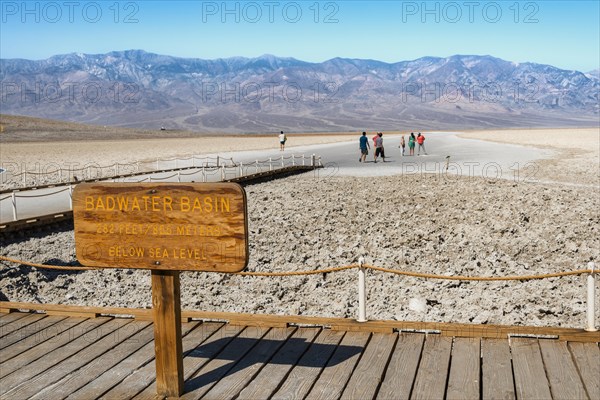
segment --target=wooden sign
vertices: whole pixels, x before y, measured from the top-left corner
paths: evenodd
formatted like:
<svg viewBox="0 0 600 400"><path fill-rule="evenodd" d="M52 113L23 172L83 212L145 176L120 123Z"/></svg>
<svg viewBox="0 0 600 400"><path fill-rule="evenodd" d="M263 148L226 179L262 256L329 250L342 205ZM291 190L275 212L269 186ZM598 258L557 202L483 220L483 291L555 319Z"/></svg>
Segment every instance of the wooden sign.
<svg viewBox="0 0 600 400"><path fill-rule="evenodd" d="M236 272L245 269L248 259L246 196L243 188L234 183L83 183L76 186L73 193L73 207L77 258L83 265L101 267L139 268L159 270L182 270Z"/></svg>

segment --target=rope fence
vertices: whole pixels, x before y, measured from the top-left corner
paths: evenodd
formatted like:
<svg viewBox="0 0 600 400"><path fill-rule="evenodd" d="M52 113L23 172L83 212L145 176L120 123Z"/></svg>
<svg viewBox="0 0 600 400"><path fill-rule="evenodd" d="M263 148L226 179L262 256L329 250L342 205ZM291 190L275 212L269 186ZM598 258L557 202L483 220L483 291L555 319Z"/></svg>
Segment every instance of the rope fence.
<svg viewBox="0 0 600 400"><path fill-rule="evenodd" d="M314 155L308 157L304 154L300 155L292 155L246 162L235 162L233 158L213 157L206 157L202 160L216 160L203 166L188 166L172 169L160 169L160 159L157 160L156 171L140 172L124 175L118 175L115 168L115 175L103 178L101 173L90 179L91 173L81 179L70 173L68 179L73 176L75 180L64 183L50 184L45 183L41 185L32 187L21 187L1 191L0 193L11 193L0 198L0 202L10 201L10 205L3 209L8 210L12 208L12 220L17 222L19 217L33 218L37 216L32 212L32 206L38 208L39 204L33 205L30 200L27 205L27 200L52 196L69 191L68 195L62 195L52 200L54 209L45 211L46 215L55 212L63 212L72 210L72 188L82 181L100 180L118 182L150 182L169 181L182 182L182 178L190 182L191 176L201 174L195 181L202 182L217 182L249 175L253 173L258 174L262 172L271 171L288 166L305 165L309 162L313 166L322 166L321 158ZM61 187L61 189L46 193L38 191ZM117 163L107 167L92 167L95 168L111 168L123 164ZM175 172L168 176L159 175L170 172ZM89 172L91 167L83 168ZM182 169L191 171L183 173ZM24 204L17 200L24 200ZM3 216L3 222L7 217ZM138 178L147 175L142 179ZM61 181L63 176L61 172Z"/></svg>
<svg viewBox="0 0 600 400"><path fill-rule="evenodd" d="M429 279L464 281L509 281L516 280L523 281L544 279L586 274L596 272L591 269L583 269L553 273L549 273L536 275L518 275L499 277L501 276L454 276L424 273L399 270L374 266L366 264L362 265L358 264L351 264L343 266L311 270L296 271L276 272L245 271L247 272L215 272L218 273L243 276L276 277L312 275L336 272L358 268L363 268L381 272L418 278ZM75 266L71 267L34 263L2 256L0 256L0 261L8 262L36 268L49 269L90 270L102 269L96 268Z"/></svg>
<svg viewBox="0 0 600 400"><path fill-rule="evenodd" d="M594 262L588 263L589 269L583 269L534 275L492 276L453 276L405 271L365 264L362 256L358 263L336 267L300 271L268 272L252 271L231 273L220 271L216 273L242 276L265 277L277 277L304 276L339 272L352 269L358 269L358 282L359 302L357 322L366 322L366 286L365 273L367 269L380 272L425 279L451 280L458 281L526 281L588 274L587 281L587 311L586 315L587 331L596 331L595 322L595 276L596 272ZM2 256L0 256L0 261L12 263L35 268L55 270L81 271L101 269L81 266L60 266L34 263ZM0 269L5 269L6 265L0 265Z"/></svg>

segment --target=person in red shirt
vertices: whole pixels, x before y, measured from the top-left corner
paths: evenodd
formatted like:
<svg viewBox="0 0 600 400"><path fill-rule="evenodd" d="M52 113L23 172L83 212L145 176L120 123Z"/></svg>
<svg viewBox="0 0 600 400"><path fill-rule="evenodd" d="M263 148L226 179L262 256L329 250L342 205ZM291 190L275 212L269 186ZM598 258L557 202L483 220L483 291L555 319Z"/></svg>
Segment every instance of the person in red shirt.
<svg viewBox="0 0 600 400"><path fill-rule="evenodd" d="M416 138L418 145L418 154L416 155L420 155L421 150L421 148L426 156L427 154L427 153L424 146L425 137L419 131L417 138Z"/></svg>

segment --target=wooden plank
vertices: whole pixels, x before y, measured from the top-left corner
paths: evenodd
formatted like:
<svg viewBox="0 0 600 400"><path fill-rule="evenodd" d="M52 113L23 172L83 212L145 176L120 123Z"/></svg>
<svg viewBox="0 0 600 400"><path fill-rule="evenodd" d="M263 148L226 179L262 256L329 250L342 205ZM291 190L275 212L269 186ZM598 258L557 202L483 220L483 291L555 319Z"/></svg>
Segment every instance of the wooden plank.
<svg viewBox="0 0 600 400"><path fill-rule="evenodd" d="M65 398L86 384L94 380L103 373L112 368L121 361L129 356L151 341L153 337L153 327L148 324L146 327L109 350L105 353L93 359L87 364L80 368L71 372L51 385L43 388L30 398L33 400L42 400L50 398Z"/></svg>
<svg viewBox="0 0 600 400"><path fill-rule="evenodd" d="M109 307L101 307L79 306L52 304L20 303L18 302L0 302L0 306L15 310L21 310L50 311L63 312L67 315L82 313L105 315L132 316L134 317L145 316L152 318L152 309Z"/></svg>
<svg viewBox="0 0 600 400"><path fill-rule="evenodd" d="M100 316L100 314L99 313L91 312L87 312L83 311L79 312L65 311L56 311L48 310L50 311L46 311L46 315L57 316L77 317L88 318L96 318Z"/></svg>
<svg viewBox="0 0 600 400"><path fill-rule="evenodd" d="M482 396L484 400L493 399L512 400L516 399L513 376L510 348L508 340L490 339L482 339L481 343L482 357Z"/></svg>
<svg viewBox="0 0 600 400"><path fill-rule="evenodd" d="M230 325L225 325L206 340L200 344L197 342L191 345L191 349L184 357L184 380L189 380L195 373L209 362L223 350L232 340L245 331L245 327ZM135 397L137 399L154 399L156 396L156 384L150 381L151 384ZM112 400L111 391L104 397L108 400ZM248 331L245 335L249 335Z"/></svg>
<svg viewBox="0 0 600 400"><path fill-rule="evenodd" d="M44 388L63 378L67 374L80 368L87 364L92 360L100 356L148 325L148 323L126 321L122 326L115 330L110 332L99 340L87 343L85 347L76 353L58 363L56 363L50 368L45 370L40 374L23 382L6 393L7 397L12 398L30 398ZM21 375L22 368L19 372L11 375ZM56 349L60 352L63 349Z"/></svg>
<svg viewBox="0 0 600 400"><path fill-rule="evenodd" d="M297 364L292 370L278 391L273 395L272 400L303 399L307 394L339 344L345 333L343 332L326 329L322 330L306 353L302 357Z"/></svg>
<svg viewBox="0 0 600 400"><path fill-rule="evenodd" d="M480 397L480 338L455 338L452 350L451 358L450 371L447 387L446 399L451 400L476 399Z"/></svg>
<svg viewBox="0 0 600 400"><path fill-rule="evenodd" d="M67 318L61 317L48 317L48 322L55 320L53 324L49 325L29 336L0 350L0 360L4 363L13 357L38 345L54 337L64 331L83 321L83 319L74 319L70 322Z"/></svg>
<svg viewBox="0 0 600 400"><path fill-rule="evenodd" d="M581 329L568 328L492 325L421 322L384 320L359 323L352 319L321 317L273 315L201 311L195 310L182 310L182 319L189 318L208 320L227 321L267 327L284 327L290 324L298 324L319 326L348 331L377 332L388 332L392 330L411 331L439 331L441 336L458 337L475 337L505 339L511 336L519 335L542 336L555 336L562 341L587 342L600 343L600 332L588 332ZM70 306L7 302L0 302L0 307L12 310L69 310L73 312L93 312L103 315L131 315L137 318L151 319L151 310L147 309L104 307Z"/></svg>
<svg viewBox="0 0 600 400"><path fill-rule="evenodd" d="M18 331L26 329L30 325L32 325L41 320L47 317L45 314L30 314L22 318L14 321L5 325L0 328L0 340L8 335Z"/></svg>
<svg viewBox="0 0 600 400"><path fill-rule="evenodd" d="M411 399L422 399L426 400L435 399L443 399L446 387L452 343L452 339L435 335L428 335L423 346L422 355L414 385L413 391L411 395Z"/></svg>
<svg viewBox="0 0 600 400"><path fill-rule="evenodd" d="M512 338L510 342L513 361L513 370L515 382L517 399L536 399L540 400L547 399L552 399L539 345L537 339L516 338Z"/></svg>
<svg viewBox="0 0 600 400"><path fill-rule="evenodd" d="M109 317L93 320L87 320L78 324L74 320L74 325L50 340L47 340L28 350L4 362L0 363L0 379L18 370L19 376L27 376L29 378L69 356L69 352L78 351L76 345L70 345L70 343L85 335L93 335L88 340L80 345L88 345L90 341L96 338L99 333L95 329L109 321ZM24 371L19 370L27 365L29 367ZM62 351L58 352L56 350L62 347ZM111 329L108 325L104 329ZM0 393L2 393L2 387L0 387ZM1 379L0 382L6 382Z"/></svg>
<svg viewBox="0 0 600 400"><path fill-rule="evenodd" d="M256 381L255 375L268 363L271 358L286 342L296 329L294 328L274 328L269 331L267 335L261 339L259 343L243 358L215 385L201 398L204 400L215 400L230 399L236 397L251 380ZM272 380L277 380L274 376Z"/></svg>
<svg viewBox="0 0 600 400"><path fill-rule="evenodd" d="M417 371L425 338L425 334L409 333L401 333L399 337L393 353L383 381L377 396L378 399L409 399Z"/></svg>
<svg viewBox="0 0 600 400"><path fill-rule="evenodd" d="M378 388L383 379L384 373L391 355L398 336L397 334L375 333L372 337L364 351L340 399L350 400L355 399L370 399L374 398Z"/></svg>
<svg viewBox="0 0 600 400"><path fill-rule="evenodd" d="M366 332L347 332L339 346L334 353L306 398L307 400L324 399L338 399L351 376L355 366L360 358L362 352L370 337L370 334Z"/></svg>
<svg viewBox="0 0 600 400"><path fill-rule="evenodd" d="M568 345L588 395L589 399L600 399L600 379L597 378L600 376L600 350L597 343L568 343Z"/></svg>
<svg viewBox="0 0 600 400"><path fill-rule="evenodd" d="M155 396L156 392L155 377L156 372L154 359L154 345L152 342L152 348L151 361L135 371L117 384L112 386L110 390L104 393L101 398L106 400L132 398L141 392L147 393L149 397ZM219 323L202 323L198 328L193 330L182 338L183 355L185 356L191 352L198 346L205 343L207 338L215 340L221 337L228 332L223 333L223 324ZM189 366L184 358L184 373L188 371ZM100 396L99 392L93 392L96 397ZM243 328L237 327L240 331ZM184 330L182 326L182 335Z"/></svg>
<svg viewBox="0 0 600 400"><path fill-rule="evenodd" d="M113 267L176 271L181 270L235 272L243 270L248 262L248 231L245 190L238 183L112 183L88 183L78 184L73 191L73 214L77 258L83 265L102 268Z"/></svg>
<svg viewBox="0 0 600 400"><path fill-rule="evenodd" d="M11 313L0 316L0 328L7 324L11 323L19 319L26 317L30 313L16 312L11 312ZM8 310L13 310L9 308L8 308Z"/></svg>
<svg viewBox="0 0 600 400"><path fill-rule="evenodd" d="M248 327L232 340L227 343L226 347L211 360L207 363L190 378L186 380L185 387L185 392L181 399L189 400L192 399L198 399L205 395L208 391L234 367L236 363L246 355L259 341L268 332L269 328Z"/></svg>
<svg viewBox="0 0 600 400"><path fill-rule="evenodd" d="M0 350L3 350L16 343L24 340L32 336L36 337L39 332L44 330L49 327L65 319L65 317L47 317L28 325L1 338L0 339Z"/></svg>
<svg viewBox="0 0 600 400"><path fill-rule="evenodd" d="M179 271L164 271L152 270L152 299L154 320L155 356L157 393L166 397L178 397L183 393L184 385L181 327L180 284Z"/></svg>
<svg viewBox="0 0 600 400"><path fill-rule="evenodd" d="M583 399L587 398L587 394L571 355L568 348L567 343L551 340L540 340L539 343L547 377L550 384L550 390L554 399ZM596 378L600 379L600 375Z"/></svg>
<svg viewBox="0 0 600 400"><path fill-rule="evenodd" d="M290 371L310 346L320 331L318 328L300 328L294 334L275 355L272 359L248 385L245 389L241 391L237 399L261 399L268 398L274 393Z"/></svg>
<svg viewBox="0 0 600 400"><path fill-rule="evenodd" d="M98 397L117 385L121 381L152 360L154 356L154 344L151 340L138 350L118 363L118 364L107 370L68 396L67 400L85 400ZM200 324L200 322L186 323L182 325L182 335L186 335ZM219 327L215 326L215 330Z"/></svg>

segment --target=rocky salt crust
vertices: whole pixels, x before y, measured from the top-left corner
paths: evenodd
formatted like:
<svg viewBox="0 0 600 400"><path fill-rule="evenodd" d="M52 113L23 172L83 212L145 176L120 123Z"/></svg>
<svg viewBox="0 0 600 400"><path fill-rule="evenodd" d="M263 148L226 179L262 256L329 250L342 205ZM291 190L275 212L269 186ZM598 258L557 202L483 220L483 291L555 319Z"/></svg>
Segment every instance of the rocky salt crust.
<svg viewBox="0 0 600 400"><path fill-rule="evenodd" d="M586 268L588 261L600 261L600 198L596 189L474 178L421 175L375 178L317 177L308 174L247 187L250 237L250 271L291 271L316 269L356 263L359 256L364 255L368 263L383 267L448 275L498 276L536 274ZM583 327L585 320L585 277L579 276L530 281L480 282L425 280L370 271L367 276L368 314L369 319L417 320L421 321ZM343 317L355 318L357 312L357 270L322 275L278 278L233 276L224 274L182 272L182 308L215 311ZM1 275L0 293L3 299L25 302L130 307L151 307L149 271L112 269L78 272L37 270L5 263ZM66 231L4 243L0 254L28 261L61 264L76 264L73 231Z"/></svg>

